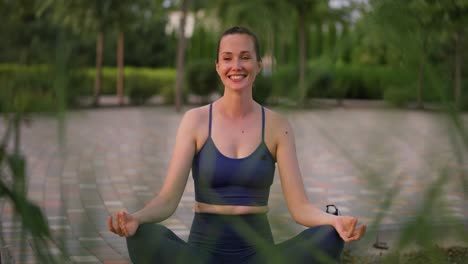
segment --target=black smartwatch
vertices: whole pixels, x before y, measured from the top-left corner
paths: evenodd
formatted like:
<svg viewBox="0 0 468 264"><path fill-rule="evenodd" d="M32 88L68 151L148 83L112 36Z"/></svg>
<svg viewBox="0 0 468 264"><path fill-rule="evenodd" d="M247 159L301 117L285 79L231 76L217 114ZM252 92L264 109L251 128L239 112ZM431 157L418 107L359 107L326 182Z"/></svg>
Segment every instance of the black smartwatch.
<svg viewBox="0 0 468 264"><path fill-rule="evenodd" d="M330 205L326 205L326 213L332 214L337 216L340 215L338 208L333 204L328 204Z"/></svg>

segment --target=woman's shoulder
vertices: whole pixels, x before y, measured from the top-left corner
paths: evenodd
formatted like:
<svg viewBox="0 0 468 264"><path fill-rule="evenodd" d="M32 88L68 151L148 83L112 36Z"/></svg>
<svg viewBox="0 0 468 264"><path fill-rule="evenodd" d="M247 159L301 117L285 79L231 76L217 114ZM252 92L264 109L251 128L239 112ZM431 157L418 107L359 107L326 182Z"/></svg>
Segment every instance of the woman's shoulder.
<svg viewBox="0 0 468 264"><path fill-rule="evenodd" d="M209 111L209 105L203 105L205 106L195 107L190 109L185 112L183 117L182 120L183 123L189 123L192 128L195 128L208 121Z"/></svg>
<svg viewBox="0 0 468 264"><path fill-rule="evenodd" d="M292 128L286 116L271 109L265 108L265 114L266 120L265 124L266 134L267 140L269 137L272 141L277 143L281 142L285 135L293 136Z"/></svg>
<svg viewBox="0 0 468 264"><path fill-rule="evenodd" d="M265 110L266 122L267 125L271 126L272 129L276 129L288 127L290 126L287 117L280 113L271 109L264 107Z"/></svg>
<svg viewBox="0 0 468 264"><path fill-rule="evenodd" d="M209 105L205 105L203 106L195 107L190 109L186 111L184 115L185 117L194 118L201 118L206 117L209 111Z"/></svg>

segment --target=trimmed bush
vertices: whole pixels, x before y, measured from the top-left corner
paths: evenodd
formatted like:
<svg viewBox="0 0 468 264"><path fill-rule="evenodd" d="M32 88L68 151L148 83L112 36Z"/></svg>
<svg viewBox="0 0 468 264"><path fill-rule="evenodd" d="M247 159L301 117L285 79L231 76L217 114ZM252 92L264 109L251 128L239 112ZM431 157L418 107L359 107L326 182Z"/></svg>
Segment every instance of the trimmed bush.
<svg viewBox="0 0 468 264"><path fill-rule="evenodd" d="M175 89L174 85L170 86L165 86L161 89L160 94L162 97L165 105L166 104L174 104L175 102ZM187 93L183 88L182 90L182 101L185 102L187 101Z"/></svg>
<svg viewBox="0 0 468 264"><path fill-rule="evenodd" d="M214 62L207 60L200 60L198 61L192 62L187 66L186 73L186 82L187 92L192 93L196 95L202 96L206 96L218 90L219 90L219 80L218 75L216 71Z"/></svg>
<svg viewBox="0 0 468 264"><path fill-rule="evenodd" d="M295 100L298 96L298 88L297 90L298 82L299 73L298 75L297 65L290 64L286 65L279 66L273 71L272 82L273 82L272 87L272 94L270 95L279 98L286 98Z"/></svg>
<svg viewBox="0 0 468 264"><path fill-rule="evenodd" d="M346 98L353 86L353 84L359 83L356 72L350 67L342 66L338 66L334 68L334 69L330 86L330 89L327 91L326 96L331 98L342 99Z"/></svg>
<svg viewBox="0 0 468 264"><path fill-rule="evenodd" d="M53 85L55 78L53 67L46 65L28 65L0 64L0 84L3 91L8 87L17 93L21 93L23 97L32 98L37 98L28 103L30 111L54 111L56 107L55 100L56 97ZM157 69L126 67L124 71L125 76L124 93L130 97L132 103L143 103L152 96L166 91L172 90L175 82L175 69ZM89 97L94 95L95 70L94 68L73 69L69 74L66 88L67 102L69 106L77 105L79 98L83 96ZM116 89L117 69L107 67L103 69L101 95L116 95ZM0 102L1 107L6 110L8 102ZM5 95L1 98L12 98ZM51 104L47 108L46 104Z"/></svg>
<svg viewBox="0 0 468 264"><path fill-rule="evenodd" d="M462 79L462 83L463 87L462 88L461 109L466 110L468 110L468 78L464 78L466 79Z"/></svg>
<svg viewBox="0 0 468 264"><path fill-rule="evenodd" d="M320 59L309 63L306 70L306 98L334 98L338 99L347 98L372 99L383 99L384 86L389 70L383 66L370 68L366 66L339 63L335 64L326 59ZM298 88L298 70L296 65L287 65L278 67L273 76L273 85L274 87L272 96L292 99L295 100L299 97Z"/></svg>
<svg viewBox="0 0 468 264"><path fill-rule="evenodd" d="M175 71L171 69L160 69L156 70L140 68L125 68L125 87L126 93L130 99L133 104L142 104L146 102L151 96L155 95L160 94L162 90L166 87L174 89L173 88L175 81Z"/></svg>
<svg viewBox="0 0 468 264"><path fill-rule="evenodd" d="M271 94L273 89L273 81L271 76L265 76L261 73L256 76L256 79L253 86L253 99L259 103L262 104L266 104L267 100Z"/></svg>
<svg viewBox="0 0 468 264"><path fill-rule="evenodd" d="M333 87L334 71L334 65L328 60L321 59L312 62L308 64L306 71L306 86L307 84L306 98L320 97L321 98L330 97Z"/></svg>
<svg viewBox="0 0 468 264"><path fill-rule="evenodd" d="M414 88L410 86L399 87L391 86L385 90L384 96L384 100L392 105L396 106L397 107L403 107L407 106L410 101L414 100L414 96L412 96L412 92Z"/></svg>
<svg viewBox="0 0 468 264"><path fill-rule="evenodd" d="M37 112L44 112L55 111L57 107L55 92L53 88L54 75L50 68L44 65L29 66L9 64L2 64L0 67L0 111Z"/></svg>
<svg viewBox="0 0 468 264"><path fill-rule="evenodd" d="M167 68L156 69L131 67L124 67L124 94L128 95L133 103L141 103L145 101L153 95L157 95L162 90L164 86L173 86L175 82L175 70ZM96 71L95 68L86 68L73 71L70 77L69 87L77 96L93 96ZM115 95L117 91L117 68L104 67L102 70L102 81L100 95Z"/></svg>
<svg viewBox="0 0 468 264"><path fill-rule="evenodd" d="M333 64L326 60L322 59L310 63L308 67L307 78L308 88L307 97L340 98L369 99L382 99L385 88L389 83L389 75L400 75L399 71L392 70L383 66L372 66L347 64L339 63Z"/></svg>

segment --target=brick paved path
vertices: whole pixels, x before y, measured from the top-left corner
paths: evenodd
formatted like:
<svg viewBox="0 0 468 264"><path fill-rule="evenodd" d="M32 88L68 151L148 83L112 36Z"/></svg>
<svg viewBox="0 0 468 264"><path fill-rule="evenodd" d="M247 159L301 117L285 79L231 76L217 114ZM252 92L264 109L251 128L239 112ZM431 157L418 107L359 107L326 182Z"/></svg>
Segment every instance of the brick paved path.
<svg viewBox="0 0 468 264"><path fill-rule="evenodd" d="M106 230L106 217L120 208L134 211L142 207L159 189L163 181L174 141L176 129L182 114L175 114L171 108L157 107L153 108L131 108L76 111L68 113L66 135L66 151L60 152L58 147L57 124L53 117L34 117L32 125L23 129L23 151L28 158L29 196L44 209L54 235L61 238L73 263L129 263L124 240ZM468 171L466 159L462 157L463 168L458 165L444 117L438 114L414 111L349 109L331 109L326 110L283 112L290 120L295 130L298 154L307 192L311 200L321 207L329 203L336 203L343 213L358 216L362 222L370 223L378 213L386 191L398 181L399 191L391 208L383 219L383 228L395 228L411 218L423 199L426 189L440 174L442 168L447 168L450 176L441 199L447 202L447 212L457 219L468 220L468 203L457 177L459 171ZM277 174L270 197L270 217L276 242L282 241L302 229L291 221L283 199ZM10 249L18 263L36 263L30 248L20 253L18 239L20 235L18 226L12 219L12 207L0 199L0 216L4 238ZM193 184L191 178L175 215L163 222L183 238L187 238L192 218ZM0 123L0 132L5 129Z"/></svg>

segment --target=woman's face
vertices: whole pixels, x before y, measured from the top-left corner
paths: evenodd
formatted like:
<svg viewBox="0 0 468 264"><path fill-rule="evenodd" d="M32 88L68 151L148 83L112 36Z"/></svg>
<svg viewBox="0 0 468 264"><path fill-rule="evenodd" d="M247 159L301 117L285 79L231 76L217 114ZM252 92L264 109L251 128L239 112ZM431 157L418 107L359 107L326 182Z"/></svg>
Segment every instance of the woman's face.
<svg viewBox="0 0 468 264"><path fill-rule="evenodd" d="M257 62L253 40L249 35L243 34L232 34L224 36L221 40L219 48L218 61L216 64L216 69L226 89L231 89L235 91L240 91L248 89L251 89L256 76L261 71L261 62Z"/></svg>

